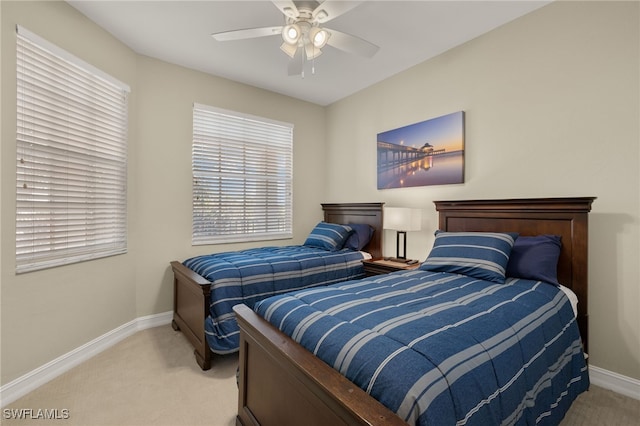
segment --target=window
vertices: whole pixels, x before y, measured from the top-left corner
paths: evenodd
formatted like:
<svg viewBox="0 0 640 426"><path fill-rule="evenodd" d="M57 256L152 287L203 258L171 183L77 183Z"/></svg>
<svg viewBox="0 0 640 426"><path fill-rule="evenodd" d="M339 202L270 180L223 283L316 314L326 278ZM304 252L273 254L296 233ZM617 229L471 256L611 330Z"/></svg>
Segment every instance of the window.
<svg viewBox="0 0 640 426"><path fill-rule="evenodd" d="M192 241L193 245L240 241L268 240L292 237L292 125L215 108L195 103L193 110L193 143L192 160L193 182L193 220Z"/></svg>
<svg viewBox="0 0 640 426"><path fill-rule="evenodd" d="M17 27L17 199L16 222L16 271L20 273L123 253L127 250L126 210L127 148L127 86L22 27Z"/></svg>

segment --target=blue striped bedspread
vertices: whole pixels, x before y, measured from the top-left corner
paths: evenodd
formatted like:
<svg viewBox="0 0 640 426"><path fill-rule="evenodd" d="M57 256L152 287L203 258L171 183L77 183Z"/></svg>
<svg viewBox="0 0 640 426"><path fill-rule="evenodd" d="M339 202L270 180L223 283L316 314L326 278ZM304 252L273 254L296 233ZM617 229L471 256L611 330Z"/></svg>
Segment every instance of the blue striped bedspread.
<svg viewBox="0 0 640 426"><path fill-rule="evenodd" d="M564 293L552 284L527 280L509 279L503 285L449 273L415 270L399 272L271 297L256 304L255 311L411 424L420 425L511 425L558 424L575 398L589 387L589 379L578 329L570 302Z"/></svg>
<svg viewBox="0 0 640 426"><path fill-rule="evenodd" d="M332 251L301 245L296 246L266 247L198 256L184 261L183 264L212 283L211 288L209 314L205 320L205 335L211 351L221 354L236 352L239 346L239 329L232 308L237 304L243 303L251 307L258 301L270 296L313 286L326 285L365 276L362 264L364 253L347 249Z"/></svg>

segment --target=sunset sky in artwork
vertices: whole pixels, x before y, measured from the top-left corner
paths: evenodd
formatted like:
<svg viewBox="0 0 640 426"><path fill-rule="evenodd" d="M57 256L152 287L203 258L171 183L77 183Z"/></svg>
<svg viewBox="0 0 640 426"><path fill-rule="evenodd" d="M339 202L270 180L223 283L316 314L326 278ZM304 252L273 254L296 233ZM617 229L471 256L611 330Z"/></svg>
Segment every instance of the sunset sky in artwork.
<svg viewBox="0 0 640 426"><path fill-rule="evenodd" d="M459 151L464 149L464 112L458 112L435 118L378 134L377 141L419 148L427 142L434 146L435 149L446 149L447 152Z"/></svg>

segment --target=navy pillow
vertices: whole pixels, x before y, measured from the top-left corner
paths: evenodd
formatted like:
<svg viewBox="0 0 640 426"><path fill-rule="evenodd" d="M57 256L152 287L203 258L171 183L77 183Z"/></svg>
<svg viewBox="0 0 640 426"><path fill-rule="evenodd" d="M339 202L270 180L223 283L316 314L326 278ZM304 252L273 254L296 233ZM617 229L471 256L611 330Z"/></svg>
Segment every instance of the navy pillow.
<svg viewBox="0 0 640 426"><path fill-rule="evenodd" d="M347 226L351 227L354 231L349 237L345 243L344 247L347 248L358 251L362 250L368 243L373 235L374 229L370 225L366 224L348 224Z"/></svg>
<svg viewBox="0 0 640 426"><path fill-rule="evenodd" d="M331 251L336 251L342 249L347 239L353 231L353 230L350 226L324 222L321 222L316 225L307 238L304 244L306 246L320 248Z"/></svg>
<svg viewBox="0 0 640 426"><path fill-rule="evenodd" d="M514 242L518 235L517 233L465 232L445 232L437 230L435 234L435 240L433 248L425 262L420 266L421 270L455 273L498 283L504 283L506 268Z"/></svg>
<svg viewBox="0 0 640 426"><path fill-rule="evenodd" d="M537 236L522 236L516 239L515 243L510 256L506 272L506 277L512 277L543 281L558 285L557 272L557 266L561 248L561 237L557 235L539 235Z"/></svg>

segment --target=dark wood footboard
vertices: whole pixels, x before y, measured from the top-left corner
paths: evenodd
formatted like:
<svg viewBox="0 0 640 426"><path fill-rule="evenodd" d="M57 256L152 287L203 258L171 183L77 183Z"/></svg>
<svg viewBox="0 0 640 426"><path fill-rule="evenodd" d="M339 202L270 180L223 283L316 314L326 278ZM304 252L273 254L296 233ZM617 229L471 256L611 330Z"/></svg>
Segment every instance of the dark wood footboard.
<svg viewBox="0 0 640 426"><path fill-rule="evenodd" d="M182 331L194 348L194 353L198 364L204 371L211 368L211 352L205 337L204 325L210 303L210 291L211 283L177 261L172 261L171 265L174 273L174 309L172 325L174 329Z"/></svg>
<svg viewBox="0 0 640 426"><path fill-rule="evenodd" d="M240 328L240 351L239 402L236 425L282 426L369 425L408 426L398 416L352 383L339 373L275 328L244 305L237 305L234 309Z"/></svg>

